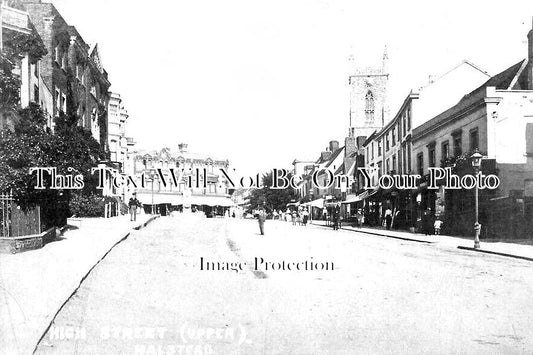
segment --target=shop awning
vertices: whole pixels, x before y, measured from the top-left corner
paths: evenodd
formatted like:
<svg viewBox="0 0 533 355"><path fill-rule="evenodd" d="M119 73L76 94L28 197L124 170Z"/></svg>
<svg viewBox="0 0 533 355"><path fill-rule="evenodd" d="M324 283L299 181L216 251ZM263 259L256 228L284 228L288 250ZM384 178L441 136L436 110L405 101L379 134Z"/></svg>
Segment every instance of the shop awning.
<svg viewBox="0 0 533 355"><path fill-rule="evenodd" d="M305 206L309 206L313 207L322 208L324 207L324 198L320 198L303 204Z"/></svg>
<svg viewBox="0 0 533 355"><path fill-rule="evenodd" d="M348 204L356 202L361 201L360 195L354 195L347 197L348 198L344 201L342 201L342 204Z"/></svg>
<svg viewBox="0 0 533 355"><path fill-rule="evenodd" d="M347 198L348 199L342 202L343 204L347 204L361 201L365 199L370 197L375 194L379 191L379 189L376 189L372 190L367 190L362 193L358 195Z"/></svg>
<svg viewBox="0 0 533 355"><path fill-rule="evenodd" d="M142 203L151 205L153 200L153 204L189 205L205 205L213 207L215 206L228 207L234 206L235 204L231 199L225 196L210 196L204 195L185 197L180 194L172 194L154 193L152 198L152 193L137 193L137 199Z"/></svg>
<svg viewBox="0 0 533 355"><path fill-rule="evenodd" d="M137 198L141 203L149 205L154 204L156 205L159 204L183 205L183 196L176 194L170 194L154 193L152 198L152 193L137 193Z"/></svg>
<svg viewBox="0 0 533 355"><path fill-rule="evenodd" d="M194 195L189 198L185 199L186 203L193 205L205 205L213 207L215 206L228 207L236 205L230 198L223 196L194 196Z"/></svg>

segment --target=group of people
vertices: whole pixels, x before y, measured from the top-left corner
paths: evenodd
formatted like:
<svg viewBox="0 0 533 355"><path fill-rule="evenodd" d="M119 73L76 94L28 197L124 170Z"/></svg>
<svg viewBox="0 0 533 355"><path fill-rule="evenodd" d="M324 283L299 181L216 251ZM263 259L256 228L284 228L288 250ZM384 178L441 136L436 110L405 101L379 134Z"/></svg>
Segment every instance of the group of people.
<svg viewBox="0 0 533 355"><path fill-rule="evenodd" d="M287 221L291 221L293 226L294 225L306 226L310 219L310 213L306 207L301 207L297 210L291 211L288 208L285 213L280 210L278 213L275 209L272 213L272 218ZM261 236L265 234L265 222L268 215L264 207L259 207L254 214L258 221Z"/></svg>
<svg viewBox="0 0 533 355"><path fill-rule="evenodd" d="M309 213L307 209L308 208L301 208L297 211L292 211L291 216L292 225L300 225L306 226L309 220Z"/></svg>
<svg viewBox="0 0 533 355"><path fill-rule="evenodd" d="M424 212L422 216L422 228L425 235L433 235L431 234L439 235L441 234L441 230L443 225L443 221L441 220L439 216L434 217L429 209L425 211Z"/></svg>

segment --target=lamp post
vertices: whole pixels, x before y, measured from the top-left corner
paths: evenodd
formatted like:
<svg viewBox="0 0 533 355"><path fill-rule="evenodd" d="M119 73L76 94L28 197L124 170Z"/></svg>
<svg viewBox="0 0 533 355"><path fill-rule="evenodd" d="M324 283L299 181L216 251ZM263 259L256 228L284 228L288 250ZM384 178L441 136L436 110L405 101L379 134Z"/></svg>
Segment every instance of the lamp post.
<svg viewBox="0 0 533 355"><path fill-rule="evenodd" d="M479 217L479 203L478 188L477 183L474 190L475 196L475 213L474 234L475 232L474 239L474 249L480 249L480 243L479 238L481 226L478 219ZM477 177L480 172L481 162L483 157L476 149L471 157L472 166L474 170L475 176L477 182Z"/></svg>
<svg viewBox="0 0 533 355"><path fill-rule="evenodd" d="M154 182L156 174L154 169L151 169L150 171L151 187L151 213L152 215L155 214L154 211Z"/></svg>
<svg viewBox="0 0 533 355"><path fill-rule="evenodd" d="M313 207L312 203L314 200L314 192L312 187L311 187L309 192L310 196L310 202L311 200L310 207L310 215L309 213L310 219L310 224L313 219Z"/></svg>

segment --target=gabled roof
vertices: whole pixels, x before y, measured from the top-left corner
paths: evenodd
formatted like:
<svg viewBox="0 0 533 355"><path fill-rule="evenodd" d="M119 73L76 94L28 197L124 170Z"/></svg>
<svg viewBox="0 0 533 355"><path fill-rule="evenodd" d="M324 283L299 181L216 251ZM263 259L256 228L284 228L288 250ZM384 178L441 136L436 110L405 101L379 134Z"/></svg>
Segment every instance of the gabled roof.
<svg viewBox="0 0 533 355"><path fill-rule="evenodd" d="M335 170L334 175L336 175L344 173L344 162Z"/></svg>
<svg viewBox="0 0 533 355"><path fill-rule="evenodd" d="M354 174L354 170L356 165L356 161L353 161L350 167L346 170L345 174L349 176L353 176Z"/></svg>
<svg viewBox="0 0 533 355"><path fill-rule="evenodd" d="M102 64L101 59L98 48L98 44L95 44L91 50L89 56L90 58L96 66L99 71L103 74L104 73L104 69Z"/></svg>
<svg viewBox="0 0 533 355"><path fill-rule="evenodd" d="M83 38L75 26L69 25L67 28L67 30L70 36L72 37L76 37L77 40L84 50L88 52L89 48L89 45L85 42Z"/></svg>
<svg viewBox="0 0 533 355"><path fill-rule="evenodd" d="M443 74L441 75L431 82L421 87L422 91L425 87L433 85L433 84L449 74L464 64L466 64L483 74L488 78L490 78L490 76L487 71L484 70L479 67L468 60L465 59L461 61L455 66Z"/></svg>
<svg viewBox="0 0 533 355"><path fill-rule="evenodd" d="M343 147L339 148L333 152L330 158L328 160L328 164L327 162L326 167L329 167L335 160L344 149L344 145Z"/></svg>
<svg viewBox="0 0 533 355"><path fill-rule="evenodd" d="M525 59L519 62L487 80L485 83L464 97L476 95L477 93L481 91L484 93L486 87L496 87L496 89L504 90L509 89L511 84L525 60Z"/></svg>
<svg viewBox="0 0 533 355"><path fill-rule="evenodd" d="M525 60L523 60L510 67L498 74L492 77L479 87L464 96L456 105L445 111L418 127L413 130L413 136L416 140L417 136L432 127L442 123L451 117L476 105L484 101L487 87L494 87L499 90L505 90L509 89L516 76L521 74L520 70Z"/></svg>
<svg viewBox="0 0 533 355"><path fill-rule="evenodd" d="M377 130L375 131L364 141L363 146L365 146L369 144L375 137L377 135L378 131Z"/></svg>

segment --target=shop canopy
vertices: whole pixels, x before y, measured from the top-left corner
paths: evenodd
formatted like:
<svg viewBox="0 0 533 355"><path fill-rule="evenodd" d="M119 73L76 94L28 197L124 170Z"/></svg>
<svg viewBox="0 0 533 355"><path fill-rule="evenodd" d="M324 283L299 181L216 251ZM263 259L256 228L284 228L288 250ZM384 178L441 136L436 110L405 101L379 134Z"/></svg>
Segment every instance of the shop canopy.
<svg viewBox="0 0 533 355"><path fill-rule="evenodd" d="M375 189L373 190L367 190L362 193L358 195L349 197L349 198L341 203L345 204L348 204L356 202L362 201L367 198L370 197L378 192L379 189Z"/></svg>
<svg viewBox="0 0 533 355"><path fill-rule="evenodd" d="M183 195L173 194L168 194L154 193L152 198L152 193L138 193L137 198L141 203L146 204L156 204L187 205L205 205L213 207L215 206L228 207L234 206L235 204L231 199L225 196L197 196L183 197Z"/></svg>
<svg viewBox="0 0 533 355"><path fill-rule="evenodd" d="M323 208L324 207L324 203L325 199L324 198L320 198L306 203L303 205L308 206L310 206L319 208Z"/></svg>

